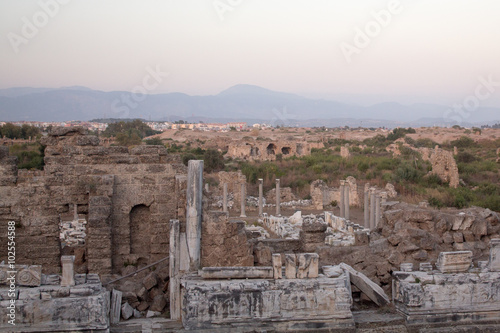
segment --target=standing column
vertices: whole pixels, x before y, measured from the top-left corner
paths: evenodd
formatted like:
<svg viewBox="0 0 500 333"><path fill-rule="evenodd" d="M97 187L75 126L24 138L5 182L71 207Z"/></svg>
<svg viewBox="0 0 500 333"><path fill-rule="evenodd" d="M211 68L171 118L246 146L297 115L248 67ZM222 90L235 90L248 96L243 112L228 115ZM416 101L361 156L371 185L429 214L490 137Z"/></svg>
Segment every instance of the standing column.
<svg viewBox="0 0 500 333"><path fill-rule="evenodd" d="M375 227L375 191L376 191L374 187L370 188L370 230L373 230Z"/></svg>
<svg viewBox="0 0 500 333"><path fill-rule="evenodd" d="M344 190L344 202L345 206L344 211L345 219L348 220L350 219L350 203L349 199L350 191L350 186L348 182L346 180Z"/></svg>
<svg viewBox="0 0 500 333"><path fill-rule="evenodd" d="M71 256L65 255L61 257L62 270L61 287L68 287L73 286L75 285L74 274L74 264L75 256Z"/></svg>
<svg viewBox="0 0 500 333"><path fill-rule="evenodd" d="M180 237L179 220L170 220L170 233L169 256L169 272L170 280L169 278L170 306L170 311L171 319L176 320L181 320L181 309L180 286Z"/></svg>
<svg viewBox="0 0 500 333"><path fill-rule="evenodd" d="M246 184L244 183L242 183L241 186L241 212L240 217L247 217L245 211L246 197L245 188Z"/></svg>
<svg viewBox="0 0 500 333"><path fill-rule="evenodd" d="M375 218L375 226L376 228L379 224L380 220L380 214L381 202L381 198L380 193L377 193L376 196L376 201Z"/></svg>
<svg viewBox="0 0 500 333"><path fill-rule="evenodd" d="M280 179L276 179L276 216L281 216L280 203L281 196L280 195Z"/></svg>
<svg viewBox="0 0 500 333"><path fill-rule="evenodd" d="M259 199L258 203L259 207L259 216L262 216L263 214L263 179L259 179Z"/></svg>
<svg viewBox="0 0 500 333"><path fill-rule="evenodd" d="M364 227L369 229L370 225L369 224L369 185L370 184L366 183L364 189Z"/></svg>
<svg viewBox="0 0 500 333"><path fill-rule="evenodd" d="M341 218L345 218L345 180L340 180L340 216Z"/></svg>
<svg viewBox="0 0 500 333"><path fill-rule="evenodd" d="M188 165L187 194L186 228L187 250L189 257L189 267L190 271L197 271L200 267L201 234L202 210L203 171L204 162L201 160L189 160Z"/></svg>
<svg viewBox="0 0 500 333"><path fill-rule="evenodd" d="M229 184L225 183L223 185L223 212L228 212L228 197L227 199L228 193L228 185Z"/></svg>

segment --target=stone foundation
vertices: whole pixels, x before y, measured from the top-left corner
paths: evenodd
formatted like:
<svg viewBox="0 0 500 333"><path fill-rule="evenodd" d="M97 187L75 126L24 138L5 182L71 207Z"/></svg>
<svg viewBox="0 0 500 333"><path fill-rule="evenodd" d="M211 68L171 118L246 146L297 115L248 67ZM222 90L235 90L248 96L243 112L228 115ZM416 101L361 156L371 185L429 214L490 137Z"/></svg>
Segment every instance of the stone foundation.
<svg viewBox="0 0 500 333"><path fill-rule="evenodd" d="M241 327L272 327L278 330L331 328L344 329L354 328L351 310L351 300L350 290L345 287L349 284L347 274L337 278L261 280L231 280L225 281L199 280L187 278L182 280L182 306L183 312L182 321L184 326L187 330L198 329L214 329L228 327L236 328Z"/></svg>

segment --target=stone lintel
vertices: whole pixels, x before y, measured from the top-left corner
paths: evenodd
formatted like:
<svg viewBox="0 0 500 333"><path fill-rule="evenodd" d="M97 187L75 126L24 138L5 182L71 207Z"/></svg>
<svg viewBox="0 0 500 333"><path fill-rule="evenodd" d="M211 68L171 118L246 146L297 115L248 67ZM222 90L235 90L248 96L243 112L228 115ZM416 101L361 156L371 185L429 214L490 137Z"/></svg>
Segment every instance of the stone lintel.
<svg viewBox="0 0 500 333"><path fill-rule="evenodd" d="M274 272L273 267L269 267L205 267L200 270L199 273L200 276L205 279L239 279L243 278L264 279L274 279Z"/></svg>

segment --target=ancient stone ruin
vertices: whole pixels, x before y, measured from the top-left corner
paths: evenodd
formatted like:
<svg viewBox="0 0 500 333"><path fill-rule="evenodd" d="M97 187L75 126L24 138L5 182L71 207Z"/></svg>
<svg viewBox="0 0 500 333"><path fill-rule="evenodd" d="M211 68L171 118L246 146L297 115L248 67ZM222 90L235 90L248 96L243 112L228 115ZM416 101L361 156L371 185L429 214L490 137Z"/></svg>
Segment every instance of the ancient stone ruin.
<svg viewBox="0 0 500 333"><path fill-rule="evenodd" d="M16 316L15 331L48 332L91 332L194 331L249 332L253 331L408 332L444 332L453 327L460 331L498 331L500 327L500 217L496 212L480 208L436 210L428 207L392 201L394 187L377 188L368 184L358 191L355 179L343 180L335 190L320 181L312 183L311 190L313 207L323 212L311 214L281 210L282 190L278 179L273 193L277 213L263 212L264 198L261 180L255 210L248 209L248 217L240 218L250 202L242 173L220 174L220 189L207 191L203 161L190 160L187 167L161 146L142 146L131 148L99 145L97 138L74 129L55 129L45 141L45 169L37 172L18 171L14 160L5 149L0 148L0 244L7 244L7 230L15 225L17 258L13 269L7 262L7 247L0 250L0 331L12 331L9 314ZM239 198L239 210L228 210L229 191ZM353 215L354 206L359 210L361 217ZM220 192L224 192L223 203L219 206ZM334 199L339 206L328 206Z"/></svg>
<svg viewBox="0 0 500 333"><path fill-rule="evenodd" d="M240 158L246 160L276 160L278 154L283 157L300 156L305 156L310 155L312 148L323 148L324 144L320 142L285 141L251 141L253 142L244 141L229 144L228 149L227 156L234 158Z"/></svg>

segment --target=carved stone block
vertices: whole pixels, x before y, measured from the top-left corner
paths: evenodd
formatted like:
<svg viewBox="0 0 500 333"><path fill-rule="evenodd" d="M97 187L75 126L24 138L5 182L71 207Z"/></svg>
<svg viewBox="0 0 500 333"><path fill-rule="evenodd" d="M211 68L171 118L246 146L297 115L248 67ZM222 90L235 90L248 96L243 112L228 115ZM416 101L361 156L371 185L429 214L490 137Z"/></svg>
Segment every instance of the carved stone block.
<svg viewBox="0 0 500 333"><path fill-rule="evenodd" d="M298 267L297 277L300 279L309 278L317 278L318 276L319 255L315 253L303 253L298 255L299 266Z"/></svg>

